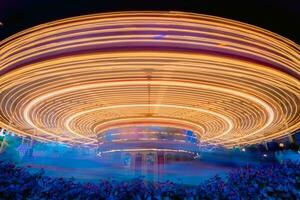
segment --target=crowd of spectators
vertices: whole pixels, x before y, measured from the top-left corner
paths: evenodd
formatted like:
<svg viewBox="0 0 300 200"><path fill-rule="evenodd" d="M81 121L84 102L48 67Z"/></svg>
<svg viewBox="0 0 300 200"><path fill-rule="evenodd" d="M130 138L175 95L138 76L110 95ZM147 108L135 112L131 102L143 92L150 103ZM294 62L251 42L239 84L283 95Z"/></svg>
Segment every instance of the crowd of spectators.
<svg viewBox="0 0 300 200"><path fill-rule="evenodd" d="M74 179L55 178L46 176L42 170L36 173L30 173L26 167L19 167L14 164L5 162L0 162L0 199L31 199L35 200L48 199L108 199L137 199L135 200L159 199L249 199L253 200L258 199L300 199L300 163L290 161L286 161L281 163L272 163L241 167L231 172L224 178L217 176L206 181L197 186L192 186L170 182L148 182L140 178L120 182L108 179L99 180L97 184L93 183L79 182Z"/></svg>

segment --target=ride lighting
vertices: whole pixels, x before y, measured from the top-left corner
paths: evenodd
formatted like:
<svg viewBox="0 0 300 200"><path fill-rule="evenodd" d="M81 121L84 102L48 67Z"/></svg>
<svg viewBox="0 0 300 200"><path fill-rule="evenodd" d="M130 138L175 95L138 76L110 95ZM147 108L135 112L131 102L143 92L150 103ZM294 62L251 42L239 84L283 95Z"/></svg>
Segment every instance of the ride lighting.
<svg viewBox="0 0 300 200"><path fill-rule="evenodd" d="M283 143L279 143L279 145L282 149L285 145Z"/></svg>
<svg viewBox="0 0 300 200"><path fill-rule="evenodd" d="M300 123L300 46L281 36L266 30L240 22L213 16L179 12L115 12L74 17L47 23L20 32L0 42L0 126L22 135L49 142L60 141L67 144L75 144L91 146L97 146L99 134L117 127L141 124L175 127L193 131L198 140L207 143L230 147L257 143L282 137L299 129Z"/></svg>
<svg viewBox="0 0 300 200"><path fill-rule="evenodd" d="M0 135L1 137L5 136L4 131L4 129L0 128Z"/></svg>

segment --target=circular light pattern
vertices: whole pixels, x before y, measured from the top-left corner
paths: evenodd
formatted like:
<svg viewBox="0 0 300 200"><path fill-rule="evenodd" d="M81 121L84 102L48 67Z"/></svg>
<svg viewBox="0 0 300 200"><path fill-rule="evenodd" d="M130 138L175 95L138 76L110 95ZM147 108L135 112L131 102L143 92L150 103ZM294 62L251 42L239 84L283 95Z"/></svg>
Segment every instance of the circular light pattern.
<svg viewBox="0 0 300 200"><path fill-rule="evenodd" d="M229 147L236 145L250 144L285 136L300 128L300 49L298 45L280 36L260 28L239 22L212 16L177 12L119 12L75 17L40 25L11 36L0 43L0 126L40 140L65 142L70 144L97 145L98 137L105 131L121 126L127 126L139 124L150 124L179 127L194 131L202 141Z"/></svg>
<svg viewBox="0 0 300 200"><path fill-rule="evenodd" d="M160 125L156 126L152 122L148 124L137 124L126 126L118 126L118 128L113 128L107 131L100 133L98 139L99 143L99 147L97 150L100 154L105 153L119 152L134 151L138 151L142 149L145 151L148 149L150 151L156 150L157 151L170 151L191 153L199 151L199 148L204 149L204 145L208 148L212 145L207 145L199 141L197 136L192 131L188 131L183 129L166 126L164 127Z"/></svg>

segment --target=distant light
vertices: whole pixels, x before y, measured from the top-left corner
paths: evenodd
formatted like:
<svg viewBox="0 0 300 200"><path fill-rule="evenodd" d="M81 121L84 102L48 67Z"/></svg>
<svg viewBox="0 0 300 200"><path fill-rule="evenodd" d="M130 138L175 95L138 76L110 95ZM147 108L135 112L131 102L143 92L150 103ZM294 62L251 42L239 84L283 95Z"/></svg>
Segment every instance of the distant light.
<svg viewBox="0 0 300 200"><path fill-rule="evenodd" d="M267 154L263 154L264 157L267 157Z"/></svg>
<svg viewBox="0 0 300 200"><path fill-rule="evenodd" d="M4 136L4 129L1 129L0 132L0 136Z"/></svg>
<svg viewBox="0 0 300 200"><path fill-rule="evenodd" d="M224 43L219 43L219 46L226 46L228 44Z"/></svg>
<svg viewBox="0 0 300 200"><path fill-rule="evenodd" d="M280 147L284 147L284 144L282 143L279 144Z"/></svg>
<svg viewBox="0 0 300 200"><path fill-rule="evenodd" d="M101 157L102 155L102 153L100 152L96 154L98 155L96 156Z"/></svg>
<svg viewBox="0 0 300 200"><path fill-rule="evenodd" d="M245 152L246 151L245 148L242 148L242 151Z"/></svg>
<svg viewBox="0 0 300 200"><path fill-rule="evenodd" d="M200 154L199 153L195 153L197 154L194 156L194 159L196 159L200 158Z"/></svg>
<svg viewBox="0 0 300 200"><path fill-rule="evenodd" d="M158 34L160 35L156 35L155 34L154 39L161 39L165 37L167 35L163 34Z"/></svg>
<svg viewBox="0 0 300 200"><path fill-rule="evenodd" d="M3 26L4 25L1 21L0 24L0 26Z"/></svg>

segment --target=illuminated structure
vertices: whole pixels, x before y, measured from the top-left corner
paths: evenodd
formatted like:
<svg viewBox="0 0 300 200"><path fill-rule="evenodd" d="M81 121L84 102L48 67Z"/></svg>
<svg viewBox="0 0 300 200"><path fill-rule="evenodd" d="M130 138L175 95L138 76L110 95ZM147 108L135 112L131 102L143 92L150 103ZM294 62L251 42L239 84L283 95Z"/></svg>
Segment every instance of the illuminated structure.
<svg viewBox="0 0 300 200"><path fill-rule="evenodd" d="M164 170L165 164L171 164L172 162L189 161L194 159L197 154L199 155L199 147L203 149L203 145L193 133L192 131L187 131L182 129L167 127L154 126L150 124L139 125L126 127L120 127L98 134L99 146L97 149L97 154L101 159L101 160L106 162L117 163L125 169L134 170L135 174L146 175L149 173L153 176L152 179L159 178L162 174ZM205 145L206 149L210 145Z"/></svg>
<svg viewBox="0 0 300 200"><path fill-rule="evenodd" d="M39 140L54 141L93 146L98 144L98 134L108 130L123 126L133 126L144 123L165 127L175 127L193 131L201 141L230 147L235 145L252 144L290 134L300 128L300 47L287 39L263 29L239 22L211 16L176 12L120 12L76 17L44 24L24 31L10 37L0 43L0 126L27 136L31 136Z"/></svg>
<svg viewBox="0 0 300 200"><path fill-rule="evenodd" d="M98 134L99 148L98 150L101 155L104 153L123 152L129 151L142 152L156 151L158 149L165 152L182 153L191 153L199 151L199 147L204 146L204 144L201 144L196 135L192 131L188 131L176 128L164 127L158 127L149 125L145 126L141 126L120 128L113 129L100 134Z"/></svg>

